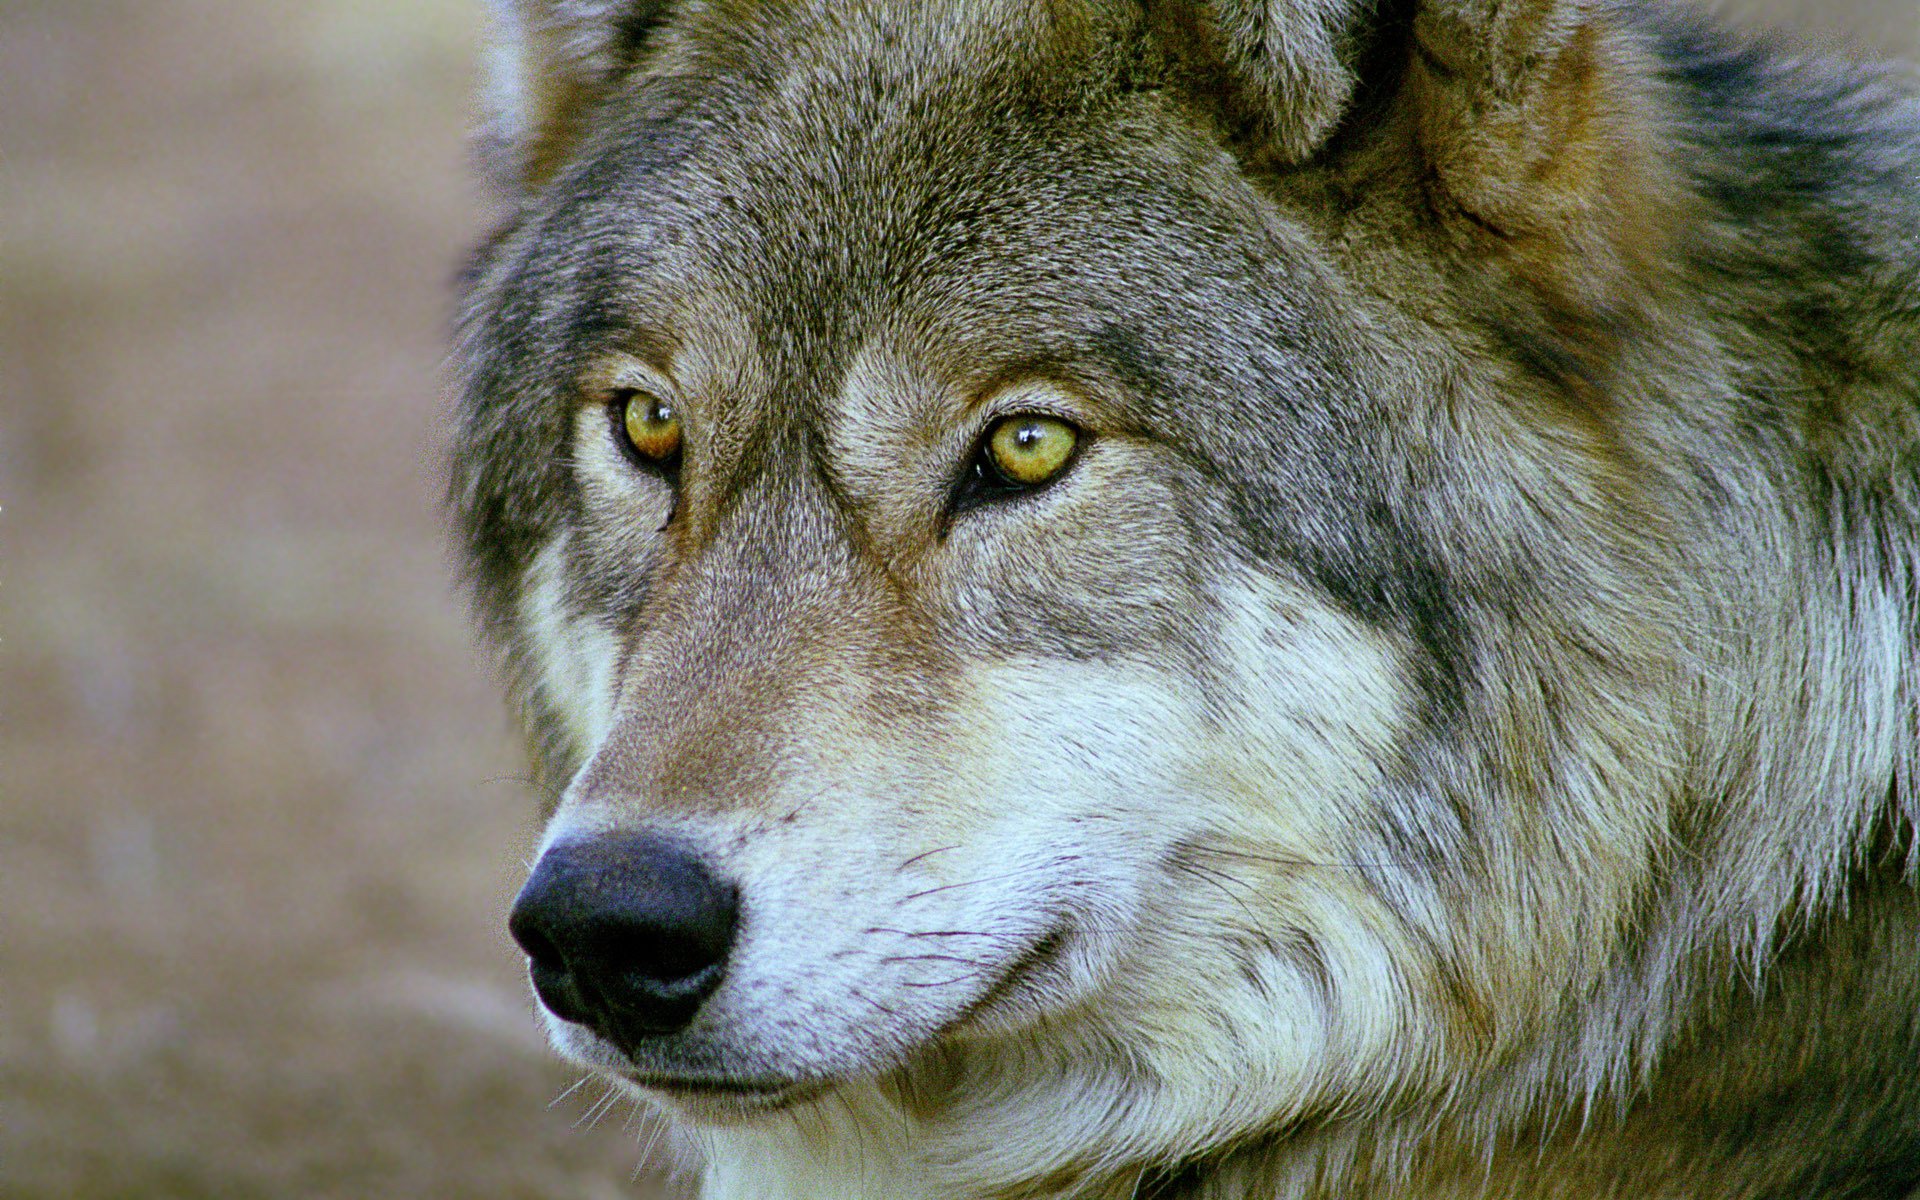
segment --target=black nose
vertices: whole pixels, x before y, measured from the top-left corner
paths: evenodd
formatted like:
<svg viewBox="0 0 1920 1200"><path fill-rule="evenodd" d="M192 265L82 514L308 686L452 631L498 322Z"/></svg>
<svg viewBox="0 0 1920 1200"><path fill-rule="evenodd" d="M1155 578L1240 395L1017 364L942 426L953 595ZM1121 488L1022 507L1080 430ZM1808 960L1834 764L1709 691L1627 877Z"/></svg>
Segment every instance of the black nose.
<svg viewBox="0 0 1920 1200"><path fill-rule="evenodd" d="M544 854L514 904L509 921L510 933L529 956L531 980L542 1002L559 1017L587 1026L626 1049L641 1038L682 1030L720 982L737 925L737 891L719 882L696 858L676 843L637 834L609 834L556 845Z"/></svg>

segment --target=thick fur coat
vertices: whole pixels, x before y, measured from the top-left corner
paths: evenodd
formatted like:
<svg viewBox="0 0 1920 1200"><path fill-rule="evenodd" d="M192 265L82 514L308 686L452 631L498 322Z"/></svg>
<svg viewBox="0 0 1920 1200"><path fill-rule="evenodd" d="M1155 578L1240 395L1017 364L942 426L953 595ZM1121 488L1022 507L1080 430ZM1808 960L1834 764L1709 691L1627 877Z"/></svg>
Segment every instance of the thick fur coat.
<svg viewBox="0 0 1920 1200"><path fill-rule="evenodd" d="M551 799L545 850L669 844L719 933L696 1008L641 1023L584 983L583 967L530 942L556 1047L662 1107L713 1197L1731 1200L1906 1197L1920 1186L1920 912L1913 833L1920 740L1920 108L1908 76L1797 59L1657 5L1569 0L518 0L504 8L487 163L513 210L466 276L451 500L482 626L503 653ZM1002 434L1066 456L1012 466ZM587 890L646 890L613 868Z"/></svg>

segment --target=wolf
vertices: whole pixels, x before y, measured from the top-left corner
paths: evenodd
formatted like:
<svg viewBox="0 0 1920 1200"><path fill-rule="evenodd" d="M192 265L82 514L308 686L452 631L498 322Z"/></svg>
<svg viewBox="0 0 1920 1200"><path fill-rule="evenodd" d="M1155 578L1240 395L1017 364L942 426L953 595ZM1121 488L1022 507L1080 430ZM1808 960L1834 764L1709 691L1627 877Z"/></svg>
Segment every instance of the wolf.
<svg viewBox="0 0 1920 1200"><path fill-rule="evenodd" d="M508 0L500 9L483 158L508 212L463 275L449 505L480 628L501 654L543 784L545 835L510 920L558 1053L659 1108L708 1199L1895 1200L1920 1187L1920 103L1910 73L1812 60L1671 6L1634 0Z"/></svg>

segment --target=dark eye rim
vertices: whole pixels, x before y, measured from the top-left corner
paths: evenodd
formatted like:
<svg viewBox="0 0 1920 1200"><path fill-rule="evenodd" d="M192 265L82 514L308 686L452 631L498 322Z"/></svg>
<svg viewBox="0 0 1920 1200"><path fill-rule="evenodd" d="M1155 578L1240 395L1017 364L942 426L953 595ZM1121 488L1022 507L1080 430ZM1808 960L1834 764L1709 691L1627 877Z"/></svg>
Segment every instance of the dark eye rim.
<svg viewBox="0 0 1920 1200"><path fill-rule="evenodd" d="M1037 410L1001 414L988 423L977 436L966 465L955 482L948 499L947 516L950 520L974 509L1043 492L1064 480L1073 472L1092 437L1084 426L1060 414ZM1036 417L1062 424L1074 432L1075 442L1062 466L1045 480L1031 485L1007 477L992 456L990 444L995 432L1007 423Z"/></svg>
<svg viewBox="0 0 1920 1200"><path fill-rule="evenodd" d="M644 388L631 387L615 389L608 394L604 406L608 421L610 436L629 463L670 483L677 484L684 452L684 431L681 446L665 459L646 456L633 443L626 430L625 411L627 406L637 395L656 395Z"/></svg>

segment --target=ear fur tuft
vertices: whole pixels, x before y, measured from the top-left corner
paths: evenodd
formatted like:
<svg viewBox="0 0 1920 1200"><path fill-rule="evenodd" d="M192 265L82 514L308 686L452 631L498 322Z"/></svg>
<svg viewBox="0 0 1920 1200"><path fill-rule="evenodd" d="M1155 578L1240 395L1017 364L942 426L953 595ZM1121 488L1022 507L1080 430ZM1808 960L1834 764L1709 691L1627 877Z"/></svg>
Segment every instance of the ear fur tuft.
<svg viewBox="0 0 1920 1200"><path fill-rule="evenodd" d="M1231 71L1251 106L1270 124L1274 148L1287 161L1305 160L1332 134L1359 86L1357 35L1371 20L1373 0L1212 0L1212 17Z"/></svg>
<svg viewBox="0 0 1920 1200"><path fill-rule="evenodd" d="M608 84L633 62L649 29L659 21L670 0L492 0L493 34L485 65L484 98L485 115L479 147L487 175L505 195L518 195L547 181L574 141L582 111L598 100Z"/></svg>

